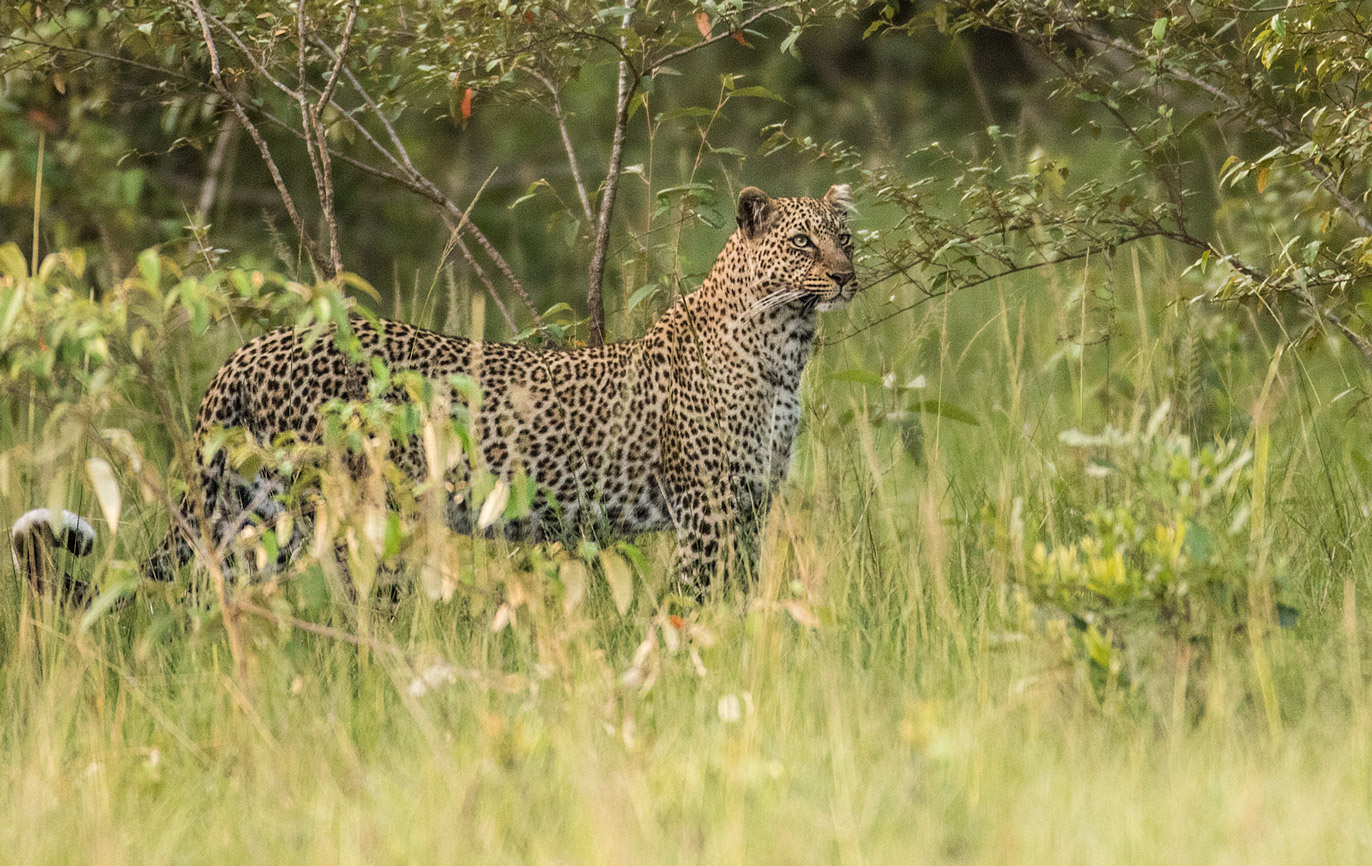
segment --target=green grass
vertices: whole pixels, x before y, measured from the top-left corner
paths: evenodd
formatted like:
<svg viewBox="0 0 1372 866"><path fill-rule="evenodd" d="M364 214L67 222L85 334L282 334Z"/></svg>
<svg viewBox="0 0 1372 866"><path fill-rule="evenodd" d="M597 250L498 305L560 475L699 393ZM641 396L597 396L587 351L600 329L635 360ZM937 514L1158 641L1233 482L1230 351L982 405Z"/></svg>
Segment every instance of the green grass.
<svg viewBox="0 0 1372 866"><path fill-rule="evenodd" d="M1366 677L1372 544L1361 529L1369 497L1365 412L1345 390L1366 385L1353 353L1333 342L1289 350L1276 367L1265 422L1254 414L1272 355L1273 330L1224 311L1164 307L1178 287L1136 288L1122 266L1111 343L1076 348L1083 309L1070 275L1003 283L841 340L884 305L875 295L830 320L807 386L808 409L791 480L768 525L765 566L757 587L688 615L682 635L642 588L622 616L599 577L582 603L566 610L563 587L505 544L433 541L462 579L449 602L408 591L396 605L356 610L341 602L299 615L345 635L314 635L245 613L241 672L215 617L189 614L151 590L83 630L75 616L24 600L8 574L0 587L0 860L27 863L813 863L1290 864L1364 861L1372 844L1372 723ZM1058 433L1146 417L1166 398L1174 404L1171 425L1197 436L1270 437L1262 533L1252 539L1300 612L1293 628L1264 627L1259 616L1188 664L1163 643L1145 681L1107 684L1021 616L1009 516L1017 508L1036 533L1055 542L1075 538L1080 509L1109 494L1106 482L1085 482ZM32 468L0 475L0 515L14 515L47 496L61 467L43 459L43 415L31 435L22 406L7 418L3 449ZM928 382L914 397L943 400L977 420L924 412L918 432L885 414L913 397L837 374L855 370ZM148 551L159 510L150 504L127 517L97 576ZM648 540L649 584L659 591L671 545ZM264 605L299 601L289 580L276 590L242 590ZM516 607L512 624L491 628L503 603ZM428 670L435 684L421 695L414 681Z"/></svg>

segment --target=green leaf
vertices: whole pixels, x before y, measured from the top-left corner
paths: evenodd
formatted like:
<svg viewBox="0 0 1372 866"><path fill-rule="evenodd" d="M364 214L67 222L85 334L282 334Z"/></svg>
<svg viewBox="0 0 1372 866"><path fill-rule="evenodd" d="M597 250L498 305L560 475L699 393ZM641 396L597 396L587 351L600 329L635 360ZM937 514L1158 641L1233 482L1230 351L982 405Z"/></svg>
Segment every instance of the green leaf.
<svg viewBox="0 0 1372 866"><path fill-rule="evenodd" d="M616 543L615 548L630 561L639 574L649 574L649 563L646 556L640 548L630 542L624 541Z"/></svg>
<svg viewBox="0 0 1372 866"><path fill-rule="evenodd" d="M626 312L631 312L641 303L656 292L659 287L657 283L651 283L641 287L632 294L629 299L626 306Z"/></svg>
<svg viewBox="0 0 1372 866"><path fill-rule="evenodd" d="M1152 30L1152 39L1156 42L1161 42L1165 35L1169 22L1169 18L1165 16L1161 16L1155 20Z"/></svg>
<svg viewBox="0 0 1372 866"><path fill-rule="evenodd" d="M729 215L716 208L705 206L700 206L695 209L696 216L705 223L713 228L720 229L729 223Z"/></svg>
<svg viewBox="0 0 1372 866"><path fill-rule="evenodd" d="M25 296L24 292L17 289L10 289L7 302L3 313L0 317L0 341L4 341L10 333L20 310ZM0 252L4 252L1 247Z"/></svg>
<svg viewBox="0 0 1372 866"><path fill-rule="evenodd" d="M1188 521L1183 546L1188 556L1195 562L1202 565L1210 562L1214 554L1215 545L1213 536L1205 527L1192 521Z"/></svg>
<svg viewBox="0 0 1372 866"><path fill-rule="evenodd" d="M772 100L787 104L785 99L761 86L754 85L733 90L730 95L732 97L758 97Z"/></svg>
<svg viewBox="0 0 1372 866"><path fill-rule="evenodd" d="M692 195L698 193L713 193L713 188L711 185L702 183L691 183L688 184L670 187L659 190L656 194L656 198L661 201L667 200L674 196L682 194Z"/></svg>
<svg viewBox="0 0 1372 866"><path fill-rule="evenodd" d="M519 471L511 481L511 494L503 514L503 520L508 521L516 520L526 517L530 514L538 489L537 484L531 477Z"/></svg>
<svg viewBox="0 0 1372 866"><path fill-rule="evenodd" d="M922 412L939 415L946 418L973 426L979 426L979 421L974 415L952 403L936 399L930 399L916 403L912 408Z"/></svg>
<svg viewBox="0 0 1372 866"><path fill-rule="evenodd" d="M0 276L9 277L15 279L22 279L28 276L28 266L24 255L15 242L7 242L0 246Z"/></svg>
<svg viewBox="0 0 1372 866"><path fill-rule="evenodd" d="M394 557L399 553L403 537L402 527L399 514L392 511L387 513L383 544L383 557L388 559Z"/></svg>
<svg viewBox="0 0 1372 866"><path fill-rule="evenodd" d="M1114 652L1110 639L1105 635L1094 625L1089 625L1082 635L1083 642L1090 660L1104 670L1108 671L1112 668Z"/></svg>
<svg viewBox="0 0 1372 866"><path fill-rule="evenodd" d="M103 615L116 606L119 601L133 593L136 582L131 579L124 579L115 582L104 590L96 599L85 612L80 621L80 627L82 631L89 630Z"/></svg>
<svg viewBox="0 0 1372 866"><path fill-rule="evenodd" d="M154 290L160 285L161 267L160 257L157 251L153 249L146 249L138 255L138 268L149 288Z"/></svg>

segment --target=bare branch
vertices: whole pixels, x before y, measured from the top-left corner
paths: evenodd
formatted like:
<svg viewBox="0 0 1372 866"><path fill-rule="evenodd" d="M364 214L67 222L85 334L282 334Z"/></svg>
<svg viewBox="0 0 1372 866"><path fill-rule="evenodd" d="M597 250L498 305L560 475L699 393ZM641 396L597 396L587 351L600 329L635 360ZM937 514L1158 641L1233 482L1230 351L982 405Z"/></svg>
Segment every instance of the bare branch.
<svg viewBox="0 0 1372 866"><path fill-rule="evenodd" d="M358 10L358 0L353 0L348 6L343 32L339 47L334 52L334 65L327 78L325 86L316 104L315 112L321 114L331 103L344 62L349 50L351 38L356 21Z"/></svg>
<svg viewBox="0 0 1372 866"><path fill-rule="evenodd" d="M198 21L211 63L211 82L213 87L228 104L240 123L256 144L301 242L315 267L324 273L330 264L323 257L318 245L306 227L267 144L235 95L223 80L218 51L207 16L198 0L183 0L190 6Z"/></svg>
<svg viewBox="0 0 1372 866"><path fill-rule="evenodd" d="M443 208L459 220L459 225L480 245L529 309L539 327L544 327L528 293L507 262L477 227L465 218L464 212L427 177L414 166L407 150L391 123L350 68L344 65L342 69L350 84L382 125L394 147L394 152L388 151L377 143L374 138L368 138L387 158L409 178L413 189ZM334 51L329 46L319 43L324 50L333 57ZM354 119L354 125L361 126Z"/></svg>
<svg viewBox="0 0 1372 866"><path fill-rule="evenodd" d="M305 0L297 0L297 54L299 85L296 95L301 114L302 127L306 133L305 142L315 180L317 194L328 235L329 245L329 262L324 276L328 279L334 279L342 269L337 233L336 219L333 210L333 196L331 171L321 123L307 96L306 23Z"/></svg>
<svg viewBox="0 0 1372 866"><path fill-rule="evenodd" d="M605 342L605 317L603 297L603 282L613 211L622 170L623 152L626 139L630 105L641 81L640 73L632 66L627 57L627 37L620 37L622 58L618 65L618 79L616 113L611 152L597 216L592 258L588 271L587 303L589 319L589 345L598 346ZM623 28L629 28L632 10L623 15Z"/></svg>

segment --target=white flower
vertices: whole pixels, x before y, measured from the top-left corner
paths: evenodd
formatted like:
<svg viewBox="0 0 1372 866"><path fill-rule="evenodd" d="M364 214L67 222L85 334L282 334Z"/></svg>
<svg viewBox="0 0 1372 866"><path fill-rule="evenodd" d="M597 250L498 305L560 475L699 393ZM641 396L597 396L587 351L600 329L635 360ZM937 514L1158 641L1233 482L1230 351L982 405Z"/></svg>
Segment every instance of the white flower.
<svg viewBox="0 0 1372 866"><path fill-rule="evenodd" d="M721 720L730 724L737 722L742 718L742 704L738 696L734 694L728 694L721 697L718 702L717 711Z"/></svg>
<svg viewBox="0 0 1372 866"><path fill-rule="evenodd" d="M439 659L413 678L409 686L409 692L411 696L419 698L442 685L457 682L457 670L445 660Z"/></svg>

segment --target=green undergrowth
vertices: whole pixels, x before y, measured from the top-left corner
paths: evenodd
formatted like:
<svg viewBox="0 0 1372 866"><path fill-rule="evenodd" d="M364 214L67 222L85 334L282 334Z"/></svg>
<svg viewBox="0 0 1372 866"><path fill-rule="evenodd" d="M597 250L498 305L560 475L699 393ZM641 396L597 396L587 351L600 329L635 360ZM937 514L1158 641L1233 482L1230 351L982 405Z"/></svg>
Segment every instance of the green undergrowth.
<svg viewBox="0 0 1372 866"><path fill-rule="evenodd" d="M806 387L807 409L791 478L767 525L764 566L753 585L726 587L702 607L671 600L669 538L573 549L457 539L426 523L422 485L398 512L376 507L385 461L350 477L321 454L310 463L326 506L291 565L248 582L188 571L198 588L144 584L135 569L166 527L167 502L184 488L188 422L209 375L236 345L270 325L338 322L344 296L257 272L184 274L152 252L116 295L91 301L77 260L52 257L35 280L11 246L0 287L0 518L46 503L90 514L102 534L92 558L73 566L101 588L96 608L74 612L25 596L6 565L0 576L0 851L12 862L583 863L1321 863L1363 860L1372 841L1372 736L1365 666L1371 544L1361 530L1370 495L1357 359L1333 341L1274 353L1260 328L1235 327L1221 310L1119 311L1110 351L1060 338L1084 301L1052 280L1006 280L866 330L885 300L872 296L829 318ZM336 447L366 455L388 436L429 429L422 383L412 413L339 409ZM278 540L249 530L239 554L245 573L265 564ZM523 493L488 479L470 493L516 514ZM222 443L244 467L282 455L227 436ZM337 550L364 589L355 599L341 588Z"/></svg>

